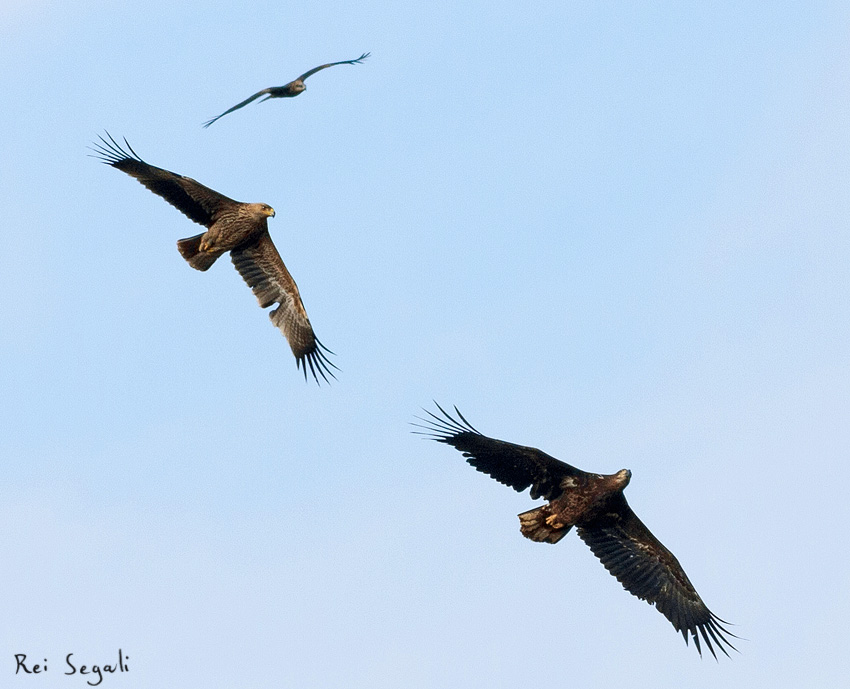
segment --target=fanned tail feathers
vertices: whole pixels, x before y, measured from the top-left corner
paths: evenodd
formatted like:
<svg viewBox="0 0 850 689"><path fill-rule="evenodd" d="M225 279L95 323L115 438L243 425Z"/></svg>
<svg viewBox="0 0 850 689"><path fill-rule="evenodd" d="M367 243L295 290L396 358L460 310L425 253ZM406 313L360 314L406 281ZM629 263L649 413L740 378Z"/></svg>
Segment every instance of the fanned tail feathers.
<svg viewBox="0 0 850 689"><path fill-rule="evenodd" d="M200 234L189 238L182 239L177 242L178 249L185 260L194 268L201 271L207 271L214 263L225 251L207 252L200 251L201 240L205 233Z"/></svg>
<svg viewBox="0 0 850 689"><path fill-rule="evenodd" d="M544 505L535 509L519 514L521 533L527 538L536 542L544 542L554 544L561 540L571 529L572 525L555 528L546 522L547 517L552 513L549 505Z"/></svg>

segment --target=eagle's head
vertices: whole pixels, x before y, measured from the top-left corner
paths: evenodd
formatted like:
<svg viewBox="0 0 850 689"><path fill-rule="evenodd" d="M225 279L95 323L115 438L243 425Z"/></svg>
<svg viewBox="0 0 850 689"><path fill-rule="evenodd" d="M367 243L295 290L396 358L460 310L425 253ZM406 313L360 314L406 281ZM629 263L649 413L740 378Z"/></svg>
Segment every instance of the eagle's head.
<svg viewBox="0 0 850 689"><path fill-rule="evenodd" d="M252 210L256 216L261 218L266 217L275 217L275 211L272 207L267 204L263 203L256 203L254 204L249 204L252 206Z"/></svg>
<svg viewBox="0 0 850 689"><path fill-rule="evenodd" d="M296 80L292 85L292 90L297 95L306 90L306 84L300 80Z"/></svg>
<svg viewBox="0 0 850 689"><path fill-rule="evenodd" d="M618 472L615 476L621 488L621 489L626 487L630 481L632 473L629 469L623 469Z"/></svg>

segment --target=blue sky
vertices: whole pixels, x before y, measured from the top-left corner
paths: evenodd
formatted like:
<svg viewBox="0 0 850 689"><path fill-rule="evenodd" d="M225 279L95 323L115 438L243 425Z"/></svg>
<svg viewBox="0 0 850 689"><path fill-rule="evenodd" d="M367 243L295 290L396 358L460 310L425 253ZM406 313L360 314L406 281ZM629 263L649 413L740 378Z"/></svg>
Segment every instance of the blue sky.
<svg viewBox="0 0 850 689"><path fill-rule="evenodd" d="M5 105L0 111L0 190L6 245L0 256L1 388L0 583L6 594L0 638L0 684L72 688L85 682L62 674L65 654L85 663L113 663L119 647L130 656L130 674L106 678L103 687L516 687L560 678L574 686L694 687L835 686L850 674L842 633L850 610L845 530L850 519L843 479L850 444L848 347L850 12L845 3L640 3L628 9L547 2L231 4L11 2L0 5L0 63ZM627 496L636 513L677 556L707 604L745 638L732 661L700 660L656 610L626 593L573 534L554 548L522 539L515 516L535 503L467 467L459 452L412 436L410 422L432 400L455 405L488 435L535 446L589 471L633 470ZM88 157L86 146L104 130L128 140L149 163L191 176L231 197L275 206L270 232L299 286L314 328L342 371L331 388L304 383L285 342L226 259L203 275L186 266L174 243L198 228L130 178ZM371 59L316 74L298 99L250 105L204 130L200 124L263 87L283 84L318 63L355 58L367 50ZM14 653L50 660L41 679L14 677Z"/></svg>

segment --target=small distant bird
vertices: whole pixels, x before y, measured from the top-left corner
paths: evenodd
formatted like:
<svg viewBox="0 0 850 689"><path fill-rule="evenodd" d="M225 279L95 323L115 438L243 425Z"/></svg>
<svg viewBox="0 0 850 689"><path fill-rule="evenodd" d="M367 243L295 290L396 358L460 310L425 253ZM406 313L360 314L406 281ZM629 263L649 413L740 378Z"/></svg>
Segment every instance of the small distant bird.
<svg viewBox="0 0 850 689"><path fill-rule="evenodd" d="M261 96L267 95L261 102L273 98L289 98L297 96L307 89L304 80L320 71L333 66L345 64L359 64L372 54L368 52L363 54L358 59L330 63L318 66L306 72L294 80L283 86L266 88L258 92L214 118L203 124L205 129L222 117L252 102Z"/></svg>
<svg viewBox="0 0 850 689"><path fill-rule="evenodd" d="M138 156L125 139L127 152L107 133L108 141L102 137L92 145L95 157L135 178L152 192L160 196L193 221L208 228L204 233L178 241L178 248L181 254L194 269L207 271L221 255L229 251L233 264L254 293L263 309L277 302L279 307L269 313L271 320L287 338L299 368L303 365L306 380L308 364L315 381L319 383L317 372L328 383L327 375L334 377L329 367L337 368L325 356L326 349L315 336L295 282L285 266L268 233L267 219L275 215L274 209L267 204L237 202L187 177L147 164Z"/></svg>
<svg viewBox="0 0 850 689"><path fill-rule="evenodd" d="M578 534L611 574L633 595L654 605L683 636L687 645L690 633L700 654L700 634L714 657L717 658L712 642L728 657L724 644L736 651L726 636L737 637L722 626L727 623L715 616L705 605L675 557L648 529L631 510L623 493L631 478L631 472L624 469L610 476L588 473L556 459L539 450L486 437L470 425L456 407L457 420L437 405L441 416L426 410L430 418L421 420L427 425L413 424L428 431L420 434L460 450L471 466L519 492L531 487L531 499L544 498L549 503L519 515L521 533L530 540L555 544L575 526Z"/></svg>

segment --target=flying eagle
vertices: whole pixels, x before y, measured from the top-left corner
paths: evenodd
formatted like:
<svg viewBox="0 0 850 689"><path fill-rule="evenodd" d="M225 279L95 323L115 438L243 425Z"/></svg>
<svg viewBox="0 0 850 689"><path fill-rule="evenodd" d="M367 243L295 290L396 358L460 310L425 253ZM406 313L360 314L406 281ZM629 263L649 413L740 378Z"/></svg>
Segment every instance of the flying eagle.
<svg viewBox="0 0 850 689"><path fill-rule="evenodd" d="M422 419L427 425L413 424L428 431L419 434L452 446L461 451L469 464L503 484L521 492L530 487L532 499L545 498L548 503L519 515L521 534L535 542L556 543L575 526L578 534L607 569L629 592L655 606L683 636L687 645L690 633L700 654L700 635L715 658L714 644L728 656L725 645L736 651L726 636L736 637L723 626L726 622L715 616L705 605L675 557L648 529L631 510L623 493L631 478L631 471L624 469L610 476L588 473L556 459L539 450L486 437L474 428L455 407L458 418L454 418L437 405L441 416L426 410L430 418Z"/></svg>
<svg viewBox="0 0 850 689"><path fill-rule="evenodd" d="M237 202L187 177L147 164L138 156L125 139L127 152L107 133L108 141L102 137L92 145L95 157L135 178L151 191L163 198L193 221L208 228L206 232L177 242L178 250L192 267L201 271L207 271L221 255L229 251L234 265L247 284L251 287L262 308L278 303L278 307L268 314L287 339L300 369L302 364L306 380L308 365L315 380L319 383L318 374L328 383L327 375L334 377L329 367L337 368L326 357L327 350L315 336L295 282L285 266L268 232L267 219L275 215L274 209L267 204Z"/></svg>
<svg viewBox="0 0 850 689"><path fill-rule="evenodd" d="M205 129L222 117L252 102L262 96L267 96L261 102L273 98L290 98L300 95L306 88L304 81L313 74L330 67L345 64L359 64L372 54L368 51L356 59L336 62L321 65L310 70L283 86L266 88L258 92L214 118L203 124Z"/></svg>

